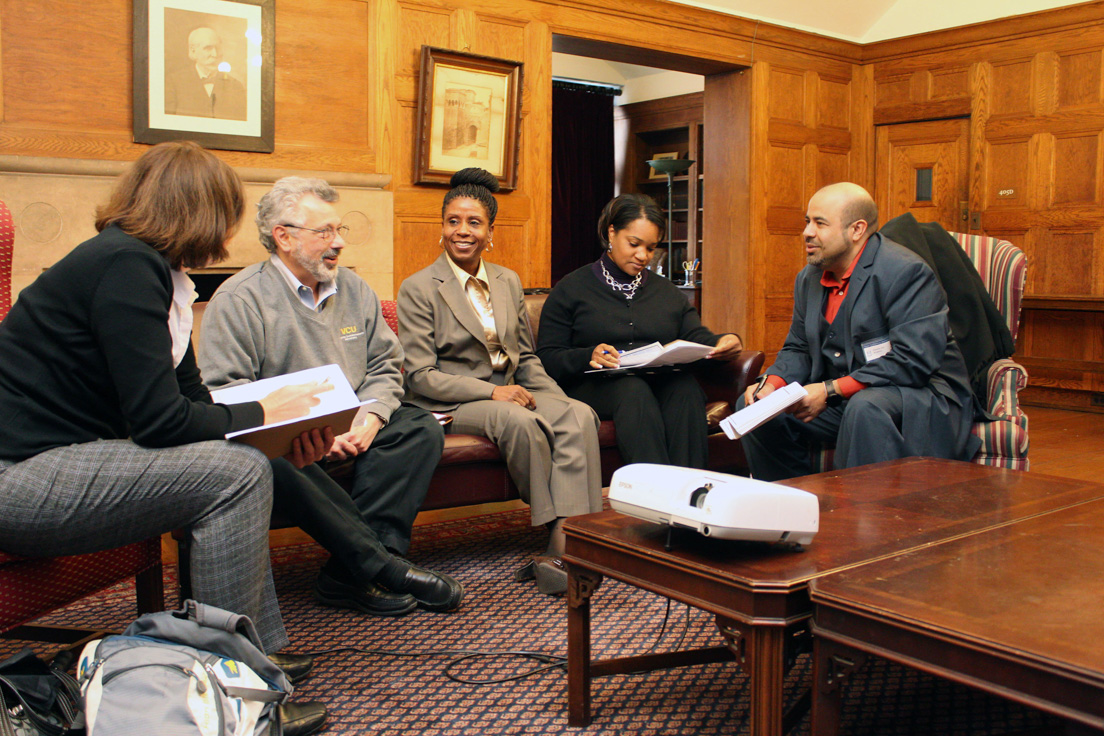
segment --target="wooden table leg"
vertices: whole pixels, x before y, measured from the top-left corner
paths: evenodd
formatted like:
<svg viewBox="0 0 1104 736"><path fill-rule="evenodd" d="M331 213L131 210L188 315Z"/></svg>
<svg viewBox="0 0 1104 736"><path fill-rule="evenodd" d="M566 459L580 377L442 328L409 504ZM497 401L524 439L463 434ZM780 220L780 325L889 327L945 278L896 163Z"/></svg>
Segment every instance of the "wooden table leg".
<svg viewBox="0 0 1104 736"><path fill-rule="evenodd" d="M590 597L600 584L603 577L568 563L568 689L569 725L575 727L587 726L591 723L590 700L591 673L590 638Z"/></svg>
<svg viewBox="0 0 1104 736"><path fill-rule="evenodd" d="M842 695L841 686L855 669L860 668L865 661L865 655L833 642L814 637L813 672L813 700L810 732L811 736L836 736L839 731Z"/></svg>
<svg viewBox="0 0 1104 736"><path fill-rule="evenodd" d="M723 636L749 678L748 686L750 701L750 735L755 736L783 736L784 662L785 628L776 626L747 625L718 617L717 623Z"/></svg>

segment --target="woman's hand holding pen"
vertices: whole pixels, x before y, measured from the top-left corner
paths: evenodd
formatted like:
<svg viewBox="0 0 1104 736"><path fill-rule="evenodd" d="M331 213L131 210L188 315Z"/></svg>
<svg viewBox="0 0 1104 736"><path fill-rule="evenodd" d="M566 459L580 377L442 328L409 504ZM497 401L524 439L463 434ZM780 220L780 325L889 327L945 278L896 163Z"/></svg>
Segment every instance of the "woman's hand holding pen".
<svg viewBox="0 0 1104 736"><path fill-rule="evenodd" d="M599 344L594 348L589 365L594 369L613 368L617 368L620 363L620 352L613 346L606 344Z"/></svg>

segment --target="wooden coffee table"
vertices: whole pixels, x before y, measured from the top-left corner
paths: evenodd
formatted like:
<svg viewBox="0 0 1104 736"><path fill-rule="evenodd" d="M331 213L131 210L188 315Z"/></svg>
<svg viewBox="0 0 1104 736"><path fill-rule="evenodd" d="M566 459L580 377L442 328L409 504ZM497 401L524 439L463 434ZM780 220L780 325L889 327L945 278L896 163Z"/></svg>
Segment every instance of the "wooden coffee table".
<svg viewBox="0 0 1104 736"><path fill-rule="evenodd" d="M1028 519L943 544L815 580L810 589L816 610L813 630L816 643L812 734L822 736L838 733L840 686L870 653L1098 728L1104 728L1104 618L1101 614L1101 581L1104 577L1104 499Z"/></svg>
<svg viewBox="0 0 1104 736"><path fill-rule="evenodd" d="M807 632L812 608L809 596L809 581L835 572L1103 497L1104 486L1082 481L991 468L963 462L914 458L794 479L786 484L817 494L820 501L820 532L807 550L800 552L706 538L691 532L679 536L674 550L665 550L667 528L610 511L571 518L564 525L569 578L568 683L569 721L573 727L590 724L590 677L640 671L735 658L748 675L751 692L751 733L760 736L783 734L783 684L785 649ZM592 662L590 658L590 602L604 575L713 613L726 646L709 649L664 653Z"/></svg>

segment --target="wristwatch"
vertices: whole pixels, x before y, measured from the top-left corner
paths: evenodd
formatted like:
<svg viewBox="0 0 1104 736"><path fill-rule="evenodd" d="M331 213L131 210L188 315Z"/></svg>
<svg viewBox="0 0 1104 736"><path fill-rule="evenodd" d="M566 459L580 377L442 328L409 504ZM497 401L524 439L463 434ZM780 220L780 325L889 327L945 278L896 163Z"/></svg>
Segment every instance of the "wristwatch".
<svg viewBox="0 0 1104 736"><path fill-rule="evenodd" d="M844 396L837 391L834 380L824 381L823 383L826 393L826 405L829 407L835 407L840 405L844 400Z"/></svg>

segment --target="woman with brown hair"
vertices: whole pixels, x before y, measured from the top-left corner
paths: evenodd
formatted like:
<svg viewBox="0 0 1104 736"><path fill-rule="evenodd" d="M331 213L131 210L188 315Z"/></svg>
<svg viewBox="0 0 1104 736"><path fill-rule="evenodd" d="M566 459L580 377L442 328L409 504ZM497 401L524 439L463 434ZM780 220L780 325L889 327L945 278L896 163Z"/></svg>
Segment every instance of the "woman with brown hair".
<svg viewBox="0 0 1104 736"><path fill-rule="evenodd" d="M267 534L272 497L272 475L268 459L256 449L222 440L227 432L304 415L317 400L317 384L281 389L261 401L230 406L213 404L202 383L190 343L192 287L183 270L222 261L245 208L241 181L230 167L194 143L172 142L152 147L121 177L107 205L97 211L97 236L79 245L24 290L0 329L0 550L26 556L61 556L114 548L184 527L192 537L192 587L197 600L251 617L269 653L288 644L270 575ZM296 441L300 459L324 452L325 438L318 435Z"/></svg>

